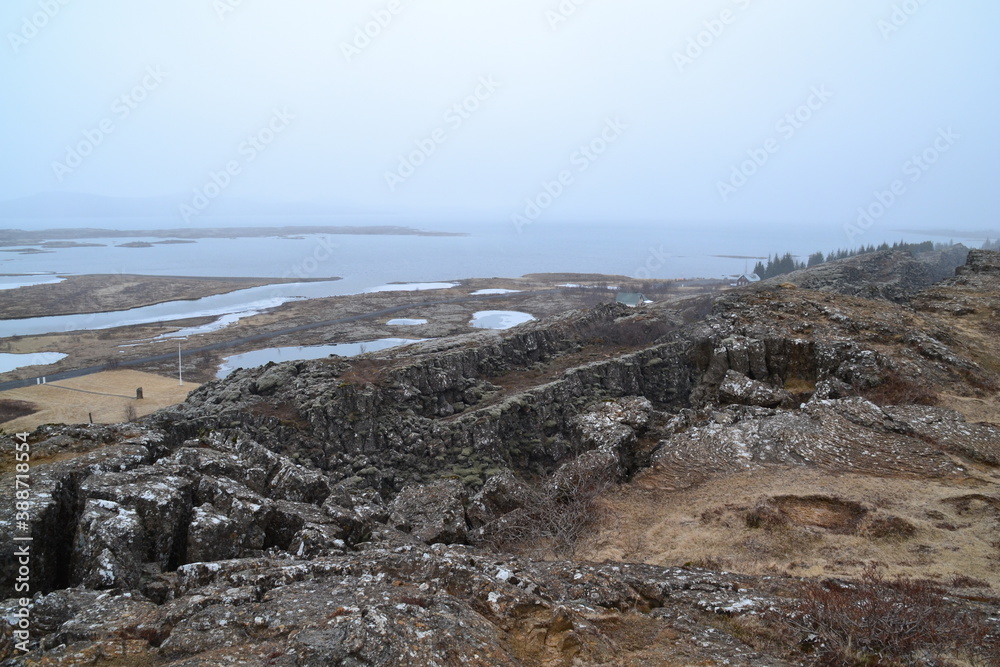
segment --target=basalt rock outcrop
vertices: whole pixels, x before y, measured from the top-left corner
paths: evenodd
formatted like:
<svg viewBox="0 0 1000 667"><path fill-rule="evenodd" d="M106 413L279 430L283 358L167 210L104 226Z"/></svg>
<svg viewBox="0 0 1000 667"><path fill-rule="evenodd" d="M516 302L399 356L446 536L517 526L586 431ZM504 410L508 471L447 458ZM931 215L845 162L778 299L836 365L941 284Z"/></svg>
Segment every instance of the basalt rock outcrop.
<svg viewBox="0 0 1000 667"><path fill-rule="evenodd" d="M1000 253L973 251L957 275L926 287L955 256L914 259L902 253L876 253L723 294L705 319L686 323L684 301L631 309L614 304L498 333L476 333L357 358L291 362L238 371L193 393L185 403L130 425L42 427L27 437L32 451L30 521L18 527L13 507L0 505L0 529L31 535L31 598L4 601L3 664L498 665L803 664L823 631L804 632L799 610L800 580L631 563L576 563L538 531L531 547L553 560L534 561L496 537L512 526L531 539L524 517L557 516L587 493L610 493L643 471L659 471L661 483L680 490L735 471L798 466L828 471L950 480L976 488L985 510L998 495L1000 425L972 420L942 404L933 387L963 400L991 401L1000 385L995 329L1000 292ZM13 542L3 545L0 579L9 592L19 572ZM995 618L1000 605L988 596L948 602ZM31 615L29 636L16 634L23 613ZM794 616L791 635L768 634ZM767 625L765 642L747 634ZM996 622L981 645L996 641Z"/></svg>

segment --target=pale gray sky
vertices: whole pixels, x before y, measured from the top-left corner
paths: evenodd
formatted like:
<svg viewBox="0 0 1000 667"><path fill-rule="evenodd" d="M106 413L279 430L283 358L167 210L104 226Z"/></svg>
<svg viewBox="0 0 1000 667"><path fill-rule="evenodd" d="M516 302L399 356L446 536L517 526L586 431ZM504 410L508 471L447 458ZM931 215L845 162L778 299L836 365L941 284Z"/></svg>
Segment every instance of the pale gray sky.
<svg viewBox="0 0 1000 667"><path fill-rule="evenodd" d="M101 0L7 0L0 9L0 87L5 93L0 130L0 200L56 191L126 196L176 196L181 205L220 182L219 197L333 202L366 210L421 214L471 210L492 221L531 214L533 201L548 219L844 223L899 181L882 219L898 226L994 227L1000 67L1000 5L993 0L847 0L791 3L772 0L477 0L382 0L331 4L308 0ZM926 151L933 164L909 162Z"/></svg>

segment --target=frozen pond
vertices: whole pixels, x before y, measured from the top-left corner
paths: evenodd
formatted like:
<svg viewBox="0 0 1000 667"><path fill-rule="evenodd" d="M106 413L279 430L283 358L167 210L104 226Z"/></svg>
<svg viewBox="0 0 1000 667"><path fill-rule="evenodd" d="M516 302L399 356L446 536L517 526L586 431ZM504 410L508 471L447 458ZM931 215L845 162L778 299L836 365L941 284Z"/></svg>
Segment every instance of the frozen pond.
<svg viewBox="0 0 1000 667"><path fill-rule="evenodd" d="M259 313L261 311L254 309L236 312L227 314L207 324L194 327L183 328L171 333L162 334L152 340L158 340L174 338L185 338L196 335L220 330L238 322L241 318L251 316Z"/></svg>
<svg viewBox="0 0 1000 667"><path fill-rule="evenodd" d="M338 284L335 280L322 282L277 284L240 290L193 300L177 300L121 311L30 318L26 319L6 320L2 321L2 336L21 335L31 335L87 329L91 330L199 317L235 315L245 317L279 306L289 301L330 296L337 293Z"/></svg>
<svg viewBox="0 0 1000 667"><path fill-rule="evenodd" d="M320 359L333 354L347 357L409 344L419 342L424 339L385 338L373 341L324 345L306 346L273 347L230 356L225 358L216 375L217 378L223 378L238 368L252 368L272 362L278 363L286 361Z"/></svg>
<svg viewBox="0 0 1000 667"><path fill-rule="evenodd" d="M38 353L17 354L11 353L0 353L0 372L6 372L14 370L18 368L37 365L43 365L54 364L67 356L66 354L55 352L42 352Z"/></svg>
<svg viewBox="0 0 1000 667"><path fill-rule="evenodd" d="M476 328L493 329L499 330L508 329L523 323L535 320L531 314L515 311L480 311L473 314L473 318L470 322L471 326Z"/></svg>
<svg viewBox="0 0 1000 667"><path fill-rule="evenodd" d="M471 295L492 295L509 294L520 293L522 290L516 290L497 288L489 288L485 289L482 289L472 292Z"/></svg>
<svg viewBox="0 0 1000 667"><path fill-rule="evenodd" d="M411 326L427 324L429 320L423 319L396 318L390 320L385 324L393 326Z"/></svg>
<svg viewBox="0 0 1000 667"><path fill-rule="evenodd" d="M36 276L0 276L0 290L6 290L35 285L49 284L53 284L61 282L65 280L64 278L48 275L38 275Z"/></svg>

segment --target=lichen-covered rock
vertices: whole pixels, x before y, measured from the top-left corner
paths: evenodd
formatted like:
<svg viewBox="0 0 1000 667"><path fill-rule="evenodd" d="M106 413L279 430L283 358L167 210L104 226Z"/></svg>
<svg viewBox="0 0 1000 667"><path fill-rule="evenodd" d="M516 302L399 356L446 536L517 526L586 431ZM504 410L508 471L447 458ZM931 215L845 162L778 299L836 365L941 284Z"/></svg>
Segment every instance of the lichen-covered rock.
<svg viewBox="0 0 1000 667"><path fill-rule="evenodd" d="M186 549L186 560L193 562L204 562L229 559L243 555L245 547L241 540L248 526L240 526L232 518L216 509L210 502L195 508L188 529Z"/></svg>
<svg viewBox="0 0 1000 667"><path fill-rule="evenodd" d="M140 542L148 548L144 560L157 563L167 570L177 566L182 558L193 501L193 488L190 470L153 465L145 466L123 473L109 473L89 477L80 484L80 495L85 498L111 501L134 511L143 531Z"/></svg>
<svg viewBox="0 0 1000 667"><path fill-rule="evenodd" d="M749 378L731 369L726 374L719 388L719 398L721 402L750 406L769 407L776 407L780 405L789 405L792 401L791 395L786 391Z"/></svg>
<svg viewBox="0 0 1000 667"><path fill-rule="evenodd" d="M529 499L529 490L526 484L517 478L511 470L504 470L489 478L480 490L469 502L466 513L470 526L474 528L478 528L505 514L525 505Z"/></svg>
<svg viewBox="0 0 1000 667"><path fill-rule="evenodd" d="M458 480L447 480L432 484L409 487L400 492L391 505L389 520L390 525L411 534L416 538L428 544L439 543L451 544L464 542L467 536L467 526L464 506L467 495L465 488Z"/></svg>
<svg viewBox="0 0 1000 667"><path fill-rule="evenodd" d="M76 538L71 559L72 583L94 590L116 588L128 590L137 587L141 576L141 568L149 552L147 535L137 511L108 500L88 499L76 530Z"/></svg>

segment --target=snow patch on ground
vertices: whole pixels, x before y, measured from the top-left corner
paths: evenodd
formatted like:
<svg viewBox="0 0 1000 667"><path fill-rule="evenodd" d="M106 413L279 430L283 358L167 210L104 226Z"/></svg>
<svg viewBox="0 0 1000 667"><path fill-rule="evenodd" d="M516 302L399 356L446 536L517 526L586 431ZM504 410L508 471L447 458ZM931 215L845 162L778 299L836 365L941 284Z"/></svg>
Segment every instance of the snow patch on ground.
<svg viewBox="0 0 1000 667"><path fill-rule="evenodd" d="M53 364L68 356L66 354L55 352L39 352L37 353L16 354L14 353L0 353L0 372L8 372L22 367Z"/></svg>
<svg viewBox="0 0 1000 667"><path fill-rule="evenodd" d="M469 324L475 328L501 330L508 329L513 327L537 319L528 313L513 311L479 311L474 314L472 319Z"/></svg>
<svg viewBox="0 0 1000 667"><path fill-rule="evenodd" d="M433 283L412 283L384 285L365 289L362 293L392 292L401 291L417 291L447 289L457 287L459 283L449 283L435 282Z"/></svg>
<svg viewBox="0 0 1000 667"><path fill-rule="evenodd" d="M385 324L392 326L413 326L427 324L429 320L422 319L396 318L390 320Z"/></svg>

